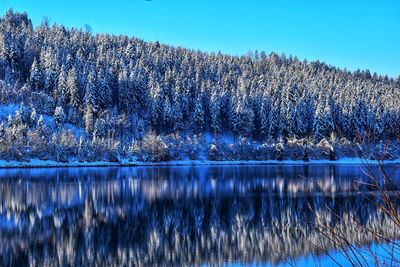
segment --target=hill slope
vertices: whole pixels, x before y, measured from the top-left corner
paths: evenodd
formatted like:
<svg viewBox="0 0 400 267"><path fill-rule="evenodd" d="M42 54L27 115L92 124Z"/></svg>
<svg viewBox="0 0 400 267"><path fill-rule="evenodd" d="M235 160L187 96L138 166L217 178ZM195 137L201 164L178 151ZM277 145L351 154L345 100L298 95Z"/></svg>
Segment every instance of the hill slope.
<svg viewBox="0 0 400 267"><path fill-rule="evenodd" d="M9 11L0 20L0 102L5 105L19 105L20 109L0 125L0 153L3 158L18 159L37 157L67 161L71 158L82 160L118 160L131 157L152 161L189 158L229 159L336 158L346 156L356 156L353 146L366 140L375 144L398 141L400 130L400 81L363 71L349 72L318 62L301 62L296 58L256 52L242 57L200 52L126 37L103 34L94 35L80 30L42 24L34 29L27 15ZM40 118L42 114L54 118L54 125L47 125ZM398 150L394 149L389 157L396 157ZM71 125L80 131L72 131L65 125ZM382 154L383 143L378 148Z"/></svg>

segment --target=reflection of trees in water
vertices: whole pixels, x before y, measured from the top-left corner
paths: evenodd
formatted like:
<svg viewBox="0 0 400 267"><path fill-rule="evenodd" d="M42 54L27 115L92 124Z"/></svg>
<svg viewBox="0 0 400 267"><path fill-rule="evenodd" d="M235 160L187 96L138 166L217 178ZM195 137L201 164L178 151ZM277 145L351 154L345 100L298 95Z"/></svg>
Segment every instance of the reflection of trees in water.
<svg viewBox="0 0 400 267"><path fill-rule="evenodd" d="M87 177L80 182L54 182L14 182L12 177L0 181L1 207L0 254L1 264L35 263L39 265L56 265L66 263L72 265L101 263L105 265L118 265L128 262L141 266L166 265L196 265L237 261L250 262L254 261L277 262L319 251L309 242L331 248L335 245L314 226L327 223L346 234L352 242L364 244L373 240L373 236L363 229L363 225L389 236L398 238L394 224L368 200L352 191L353 176L339 177L333 180L329 174L316 179L302 179L281 170L268 176L255 172L245 176L241 173L225 171L218 168L207 173L192 172L189 167L186 174L173 172L169 169L162 171L137 170L128 174L117 171L113 174L119 180L94 179ZM327 207L335 211L340 219L335 219ZM316 177L311 169L307 177ZM315 211L310 212L309 206Z"/></svg>

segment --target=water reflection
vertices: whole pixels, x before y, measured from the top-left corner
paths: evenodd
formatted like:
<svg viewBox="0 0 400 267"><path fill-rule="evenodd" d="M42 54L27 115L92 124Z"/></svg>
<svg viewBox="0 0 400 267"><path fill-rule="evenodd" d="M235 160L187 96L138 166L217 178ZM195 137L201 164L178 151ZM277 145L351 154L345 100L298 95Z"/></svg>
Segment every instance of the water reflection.
<svg viewBox="0 0 400 267"><path fill-rule="evenodd" d="M181 266L210 264L215 265L232 262L251 263L281 263L303 256L320 253L316 246L334 250L335 244L315 225L324 225L328 223L348 236L354 244L369 244L375 239L363 226L367 226L389 237L398 239L399 235L391 220L375 207L379 200L368 201L365 196L371 188L357 182L367 180L359 166L331 166L264 166L166 167L109 168L14 169L0 170L0 265L74 266L85 265ZM398 170L393 177L399 178ZM356 188L364 193L358 193Z"/></svg>

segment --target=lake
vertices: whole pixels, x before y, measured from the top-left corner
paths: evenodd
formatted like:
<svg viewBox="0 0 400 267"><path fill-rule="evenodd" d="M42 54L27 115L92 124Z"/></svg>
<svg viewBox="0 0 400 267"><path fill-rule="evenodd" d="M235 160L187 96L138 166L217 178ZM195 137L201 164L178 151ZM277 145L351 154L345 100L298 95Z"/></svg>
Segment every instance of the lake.
<svg viewBox="0 0 400 267"><path fill-rule="evenodd" d="M374 196L374 188L367 184L369 180L360 165L260 165L226 166L130 167L0 169L0 266L121 266L270 266L313 265L332 266L336 264L349 265L343 252L329 234L327 227L340 233L359 250L383 252L374 237L367 229L372 229L391 240L399 240L399 230L378 206L381 201ZM390 192L396 193L400 178L400 173L395 165L388 165L387 170L393 178L393 183L387 187ZM366 257L360 260L362 266L375 263Z"/></svg>

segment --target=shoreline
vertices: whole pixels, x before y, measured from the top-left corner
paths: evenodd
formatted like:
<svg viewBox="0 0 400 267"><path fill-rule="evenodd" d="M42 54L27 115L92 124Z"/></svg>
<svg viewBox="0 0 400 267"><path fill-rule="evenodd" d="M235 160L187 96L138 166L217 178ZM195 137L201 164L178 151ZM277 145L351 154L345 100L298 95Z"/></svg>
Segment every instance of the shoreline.
<svg viewBox="0 0 400 267"><path fill-rule="evenodd" d="M29 161L14 161L0 160L0 169L23 168L68 168L91 167L126 167L167 166L212 166L235 165L241 166L250 165L330 165L362 165L371 164L376 165L381 162L374 160L370 160L359 158L344 158L336 160L311 160L307 161L299 160L249 160L227 161L195 160L178 160L158 162L129 161L115 162L100 161L92 162L79 162L73 161L64 163L51 160L47 160L33 159ZM382 163L384 164L400 164L400 159L394 160L387 160Z"/></svg>

